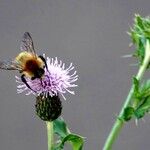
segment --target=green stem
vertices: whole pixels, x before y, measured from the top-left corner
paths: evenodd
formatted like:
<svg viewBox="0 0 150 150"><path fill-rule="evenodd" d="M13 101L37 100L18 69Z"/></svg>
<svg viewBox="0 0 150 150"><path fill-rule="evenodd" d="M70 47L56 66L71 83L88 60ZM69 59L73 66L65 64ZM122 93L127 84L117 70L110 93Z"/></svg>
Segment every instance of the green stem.
<svg viewBox="0 0 150 150"><path fill-rule="evenodd" d="M47 121L46 123L47 127L47 131L48 145L48 150L53 150L53 139L54 141L53 137L54 139L53 135L54 137L53 133L54 135L53 130L53 122L51 122Z"/></svg>
<svg viewBox="0 0 150 150"><path fill-rule="evenodd" d="M103 148L103 150L111 150L112 148L112 146L116 139L124 124L125 123L123 119L124 112L125 108L127 108L129 105L134 92L134 85L132 85L132 86L127 97L119 114L112 128ZM140 81L144 74L144 72L145 72L150 61L150 46L148 40L146 44L145 57L143 63L139 69L139 70L136 76L136 79Z"/></svg>

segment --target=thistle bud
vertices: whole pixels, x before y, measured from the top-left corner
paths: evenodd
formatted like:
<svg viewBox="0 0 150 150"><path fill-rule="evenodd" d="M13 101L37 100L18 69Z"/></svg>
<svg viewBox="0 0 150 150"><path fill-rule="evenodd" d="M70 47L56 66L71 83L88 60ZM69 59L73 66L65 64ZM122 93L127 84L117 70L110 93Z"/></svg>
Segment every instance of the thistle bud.
<svg viewBox="0 0 150 150"><path fill-rule="evenodd" d="M47 95L49 96L45 96L41 94L41 96L40 94L37 98L36 96L36 106L35 104L36 113L42 120L47 121L52 121L56 119L61 115L62 109L62 104L58 95L57 97L56 95L52 97L53 96Z"/></svg>

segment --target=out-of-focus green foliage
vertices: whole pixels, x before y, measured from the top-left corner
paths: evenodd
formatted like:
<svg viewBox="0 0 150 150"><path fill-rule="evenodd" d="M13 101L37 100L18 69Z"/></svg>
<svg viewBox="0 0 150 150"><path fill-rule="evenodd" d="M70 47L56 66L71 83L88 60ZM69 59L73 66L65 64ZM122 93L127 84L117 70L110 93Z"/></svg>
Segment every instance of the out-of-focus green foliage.
<svg viewBox="0 0 150 150"><path fill-rule="evenodd" d="M144 115L150 111L150 80L147 80L147 81L143 83L140 87L137 88L140 90L136 91L136 90L134 91L133 104L136 104L134 105L133 105L135 110L134 114L137 119L139 119L143 117L144 117Z"/></svg>
<svg viewBox="0 0 150 150"><path fill-rule="evenodd" d="M142 65L145 55L145 49L146 41L149 40L150 40L150 18L148 17L146 17L144 18L139 15L136 14L135 17L133 27L132 26L129 32L130 37L131 36L132 41L135 46L135 51L134 56L138 58L139 60L140 65Z"/></svg>
<svg viewBox="0 0 150 150"><path fill-rule="evenodd" d="M131 104L127 108L126 107L124 111L124 115L123 119L126 121L128 121L133 117L134 117L138 119L140 119L144 117L146 113L147 114L150 110L150 80L148 80L145 82L140 86L139 82L135 77L133 81L134 87L134 93Z"/></svg>

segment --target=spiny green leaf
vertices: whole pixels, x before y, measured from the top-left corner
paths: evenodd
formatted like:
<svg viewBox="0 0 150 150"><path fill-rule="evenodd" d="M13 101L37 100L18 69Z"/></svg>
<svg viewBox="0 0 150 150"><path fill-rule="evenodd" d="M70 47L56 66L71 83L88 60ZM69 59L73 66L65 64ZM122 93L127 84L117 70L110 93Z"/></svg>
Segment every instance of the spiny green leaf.
<svg viewBox="0 0 150 150"><path fill-rule="evenodd" d="M136 17L135 20L136 18L135 22L136 21L138 27L141 27L139 28L144 29L143 22L142 18L138 15L134 16Z"/></svg>
<svg viewBox="0 0 150 150"><path fill-rule="evenodd" d="M65 122L62 118L58 118L60 119L56 119L54 122L54 130L55 134L59 135L60 139L58 144L56 146L55 144L54 150L62 150L64 146L65 143L67 142L71 143L73 150L82 150L83 145L84 141L83 142L83 137L80 136L72 133L70 132Z"/></svg>
<svg viewBox="0 0 150 150"><path fill-rule="evenodd" d="M140 103L141 105L141 103L144 99L146 97L150 96L150 80L148 80L145 82L143 82L141 86L139 86L139 82L134 76L133 80L134 88L134 99L138 99Z"/></svg>
<svg viewBox="0 0 150 150"><path fill-rule="evenodd" d="M139 88L139 81L135 78L137 77L133 77L134 93L133 96L133 102L132 100L134 108L137 107L139 100L140 93Z"/></svg>
<svg viewBox="0 0 150 150"><path fill-rule="evenodd" d="M135 116L139 119L143 117L144 117L144 116L148 111L149 113L150 107L150 97L146 97L148 98L145 98L143 102L135 111Z"/></svg>
<svg viewBox="0 0 150 150"><path fill-rule="evenodd" d="M145 83L144 81L140 88L139 93L140 93L139 96L140 99L149 97L150 95L150 80L147 80Z"/></svg>
<svg viewBox="0 0 150 150"><path fill-rule="evenodd" d="M129 35L131 36L132 41L135 46L135 50L134 55L135 56L139 59L139 64L141 65L143 62L145 55L145 49L146 41L149 40L150 42L150 18L148 17L144 17L146 18L139 16L141 15L135 15L134 23L132 29L131 27Z"/></svg>
<svg viewBox="0 0 150 150"><path fill-rule="evenodd" d="M139 81L135 78L137 77L133 77L134 90L135 95L139 94Z"/></svg>
<svg viewBox="0 0 150 150"><path fill-rule="evenodd" d="M75 134L70 134L68 135L64 138L63 139L61 143L54 149L57 150L62 150L64 146L64 145L66 142L70 142L72 146L73 150L82 150L84 142L83 137L80 136Z"/></svg>
<svg viewBox="0 0 150 150"><path fill-rule="evenodd" d="M130 107L125 108L124 113L123 119L126 121L128 121L133 117L134 113L134 108L129 106Z"/></svg>
<svg viewBox="0 0 150 150"><path fill-rule="evenodd" d="M135 77L134 79L134 94L133 98L132 105L134 108L134 116L139 119L143 117L144 117L145 114L150 111L150 80L147 80L145 83L144 81L140 87L139 84L139 83L137 79ZM130 110L125 110L128 111Z"/></svg>
<svg viewBox="0 0 150 150"><path fill-rule="evenodd" d="M62 118L60 119L61 118L54 120L54 132L62 138L66 137L69 133L69 129L68 129L66 124L64 120Z"/></svg>
<svg viewBox="0 0 150 150"><path fill-rule="evenodd" d="M137 34L132 30L130 36L131 34L132 40L133 43L138 43L139 42L139 38Z"/></svg>

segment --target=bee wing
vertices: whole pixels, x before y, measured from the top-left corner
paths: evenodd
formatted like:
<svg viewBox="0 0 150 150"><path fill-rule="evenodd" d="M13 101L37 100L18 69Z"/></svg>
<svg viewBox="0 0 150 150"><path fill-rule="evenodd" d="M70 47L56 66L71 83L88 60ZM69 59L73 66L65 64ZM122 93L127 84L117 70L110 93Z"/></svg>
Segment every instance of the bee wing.
<svg viewBox="0 0 150 150"><path fill-rule="evenodd" d="M20 48L22 51L26 51L32 53L36 58L36 53L34 47L33 41L31 36L29 32L25 32L22 38L22 39L21 43Z"/></svg>
<svg viewBox="0 0 150 150"><path fill-rule="evenodd" d="M9 70L17 70L21 71L22 70L21 67L17 62L13 61L0 61L0 69Z"/></svg>

